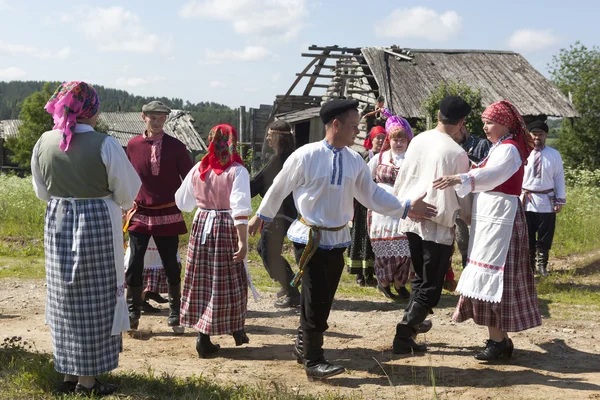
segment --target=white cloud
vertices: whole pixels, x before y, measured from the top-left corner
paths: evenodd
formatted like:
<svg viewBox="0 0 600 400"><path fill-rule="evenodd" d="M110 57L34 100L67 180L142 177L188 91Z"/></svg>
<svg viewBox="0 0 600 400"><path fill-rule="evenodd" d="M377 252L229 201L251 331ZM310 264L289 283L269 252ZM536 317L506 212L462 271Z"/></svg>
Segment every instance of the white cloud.
<svg viewBox="0 0 600 400"><path fill-rule="evenodd" d="M211 19L230 22L236 32L245 35L253 35L264 37L280 38L286 41L295 38L305 25L305 20L308 14L306 0L209 0L201 1L193 0L187 2L179 11L180 18Z"/></svg>
<svg viewBox="0 0 600 400"><path fill-rule="evenodd" d="M536 52L555 45L559 42L559 38L549 30L519 29L513 33L508 40L508 47L516 51L527 53Z"/></svg>
<svg viewBox="0 0 600 400"><path fill-rule="evenodd" d="M152 83L166 80L166 77L157 75L153 76L143 77L132 77L126 78L122 77L117 79L116 82L118 86L126 86L131 87L144 86Z"/></svg>
<svg viewBox="0 0 600 400"><path fill-rule="evenodd" d="M223 82L219 81L211 81L210 84L211 87L216 88L226 88L227 86L228 85Z"/></svg>
<svg viewBox="0 0 600 400"><path fill-rule="evenodd" d="M462 18L454 11L448 11L441 13L431 9L423 7L416 7L408 9L397 9L392 12L384 19L375 25L375 32L378 37L400 39L425 39L430 41L439 42L447 41L455 37L462 29Z"/></svg>
<svg viewBox="0 0 600 400"><path fill-rule="evenodd" d="M0 69L0 80L13 80L21 78L25 76L26 72L18 68L14 67L10 67L5 69Z"/></svg>
<svg viewBox="0 0 600 400"><path fill-rule="evenodd" d="M88 8L80 10L78 17L78 26L87 38L96 42L99 51L114 52L125 52L145 54L160 52L161 53L170 53L173 39L171 37L161 38L157 34L148 32L142 23L141 18L136 14L121 7L116 6L105 8Z"/></svg>
<svg viewBox="0 0 600 400"><path fill-rule="evenodd" d="M222 51L216 51L208 49L205 50L205 54L203 59L198 62L202 65L219 64L225 62L247 62L260 61L269 58L273 58L275 55L266 48L259 46L246 46L242 51L226 49Z"/></svg>
<svg viewBox="0 0 600 400"><path fill-rule="evenodd" d="M25 45L10 43L0 40L0 53L12 55L24 54L44 60L55 58L58 59L63 59L68 57L71 53L71 49L68 47L63 48L57 51L53 50L45 49L41 49L34 46Z"/></svg>

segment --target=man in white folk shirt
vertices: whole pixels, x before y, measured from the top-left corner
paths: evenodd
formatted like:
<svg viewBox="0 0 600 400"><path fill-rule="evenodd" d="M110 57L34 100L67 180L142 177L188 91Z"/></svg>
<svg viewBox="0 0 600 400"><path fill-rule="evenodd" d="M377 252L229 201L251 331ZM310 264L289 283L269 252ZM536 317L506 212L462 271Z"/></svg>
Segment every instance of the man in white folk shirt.
<svg viewBox="0 0 600 400"><path fill-rule="evenodd" d="M296 285L301 281L301 316L294 354L299 363L303 363L307 376L311 380L328 378L344 372L343 366L330 364L324 359L323 344L323 334L328 328L327 321L335 294L344 265L344 249L352 242L347 224L353 216L353 199L380 213L405 218L409 213L428 219L436 215L436 208L423 201L425 194L412 200L401 200L386 192L374 183L367 165L358 153L346 147L352 145L358 132L359 119L358 102L354 100L333 100L322 105L320 116L326 127L325 140L304 145L290 155L265 196L257 212L258 217L269 222L275 217L283 200L292 192L299 215L289 229L287 235L294 245L294 253L300 269L294 281ZM256 232L259 223L249 226L250 234Z"/></svg>
<svg viewBox="0 0 600 400"><path fill-rule="evenodd" d="M530 264L535 273L537 250L537 270L540 275L547 275L547 268L549 253L552 243L555 229L556 215L566 203L566 191L562 158L557 150L545 145L548 131L548 125L541 121L534 121L527 127L534 141L534 150L530 153L524 174L522 197L522 202L525 206L525 212L528 228L530 256Z"/></svg>

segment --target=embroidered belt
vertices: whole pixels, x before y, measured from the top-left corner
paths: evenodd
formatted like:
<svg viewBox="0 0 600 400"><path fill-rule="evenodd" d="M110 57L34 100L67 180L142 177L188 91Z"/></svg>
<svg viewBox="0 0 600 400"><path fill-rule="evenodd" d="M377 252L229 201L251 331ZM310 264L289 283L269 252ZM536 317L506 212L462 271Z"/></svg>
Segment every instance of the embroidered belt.
<svg viewBox="0 0 600 400"><path fill-rule="evenodd" d="M545 190L533 190L522 188L523 194L523 207L525 207L526 206L528 202L532 201L532 197L531 194L548 194L551 202L553 205L555 202L555 196L550 196L549 194L554 192L553 188Z"/></svg>
<svg viewBox="0 0 600 400"><path fill-rule="evenodd" d="M155 210L164 209L176 206L176 202L173 201L169 203L157 206L144 206L137 204L139 203L134 202L134 206L129 210L127 212L125 216L125 221L123 227L123 233L127 232L129 226L132 218L137 211L138 207L146 209Z"/></svg>
<svg viewBox="0 0 600 400"><path fill-rule="evenodd" d="M329 228L311 225L305 221L303 217L299 216L298 221L310 228L308 240L298 263L298 270L290 284L293 287L297 287L298 283L302 277L304 272L304 268L319 247L321 236L321 231L333 231L331 232L339 231L347 226L345 225L339 227Z"/></svg>

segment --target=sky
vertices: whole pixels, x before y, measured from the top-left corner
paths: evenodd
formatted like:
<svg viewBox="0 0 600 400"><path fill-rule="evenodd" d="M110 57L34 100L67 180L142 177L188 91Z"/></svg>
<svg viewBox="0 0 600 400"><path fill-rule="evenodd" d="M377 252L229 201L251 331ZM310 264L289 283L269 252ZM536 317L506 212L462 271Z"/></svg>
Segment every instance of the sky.
<svg viewBox="0 0 600 400"><path fill-rule="evenodd" d="M55 2L38 0L0 0L0 81L22 80L83 81L128 91L135 95L177 97L191 102L212 101L234 107L257 107L261 104L272 104L277 94L284 94L311 59L300 55L311 45L334 45L356 47L397 45L404 48L509 50L519 52L539 71L548 77L548 65L559 51L579 41L589 48L600 45L600 1L486 1L320 0L186 0L156 1L152 0ZM307 81L306 77L297 86L302 91Z"/></svg>

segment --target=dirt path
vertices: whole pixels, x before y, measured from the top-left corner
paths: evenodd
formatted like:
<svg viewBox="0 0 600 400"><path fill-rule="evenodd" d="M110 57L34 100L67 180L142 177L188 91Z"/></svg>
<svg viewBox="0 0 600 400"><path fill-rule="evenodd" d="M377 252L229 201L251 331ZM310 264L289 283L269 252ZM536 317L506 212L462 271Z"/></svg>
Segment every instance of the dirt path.
<svg viewBox="0 0 600 400"><path fill-rule="evenodd" d="M190 331L180 337L172 335L166 325L166 308L160 316L143 316L140 325L144 336L137 339L124 334L124 349L120 361L120 370L154 371L186 376L200 374L220 382L269 386L282 384L299 393L321 394L331 392L372 399L433 398L432 374L435 378L435 389L439 398L460 399L600 399L600 314L574 305L578 319L549 318L547 305L543 327L512 335L516 350L509 366L505 363L483 364L473 358L474 353L481 348L486 337L486 330L471 323L455 324L449 320L457 298L453 296L445 296L432 318L435 328L419 339L428 342L430 351L422 356L395 356L389 351L396 323L401 317L401 305L385 302L379 297L355 299L341 296L336 300L330 319L330 328L325 337L326 357L345 366L348 372L332 379L327 383L309 383L299 365L291 359L292 342L298 322L298 311L277 311L272 306L274 294L267 293L257 302L250 300L247 329L251 344L236 348L231 337L217 336L212 340L223 348L215 359L198 359L194 349L196 334ZM50 329L44 325L45 286L43 280L0 279L0 337L16 335L33 342L38 350L51 353Z"/></svg>

